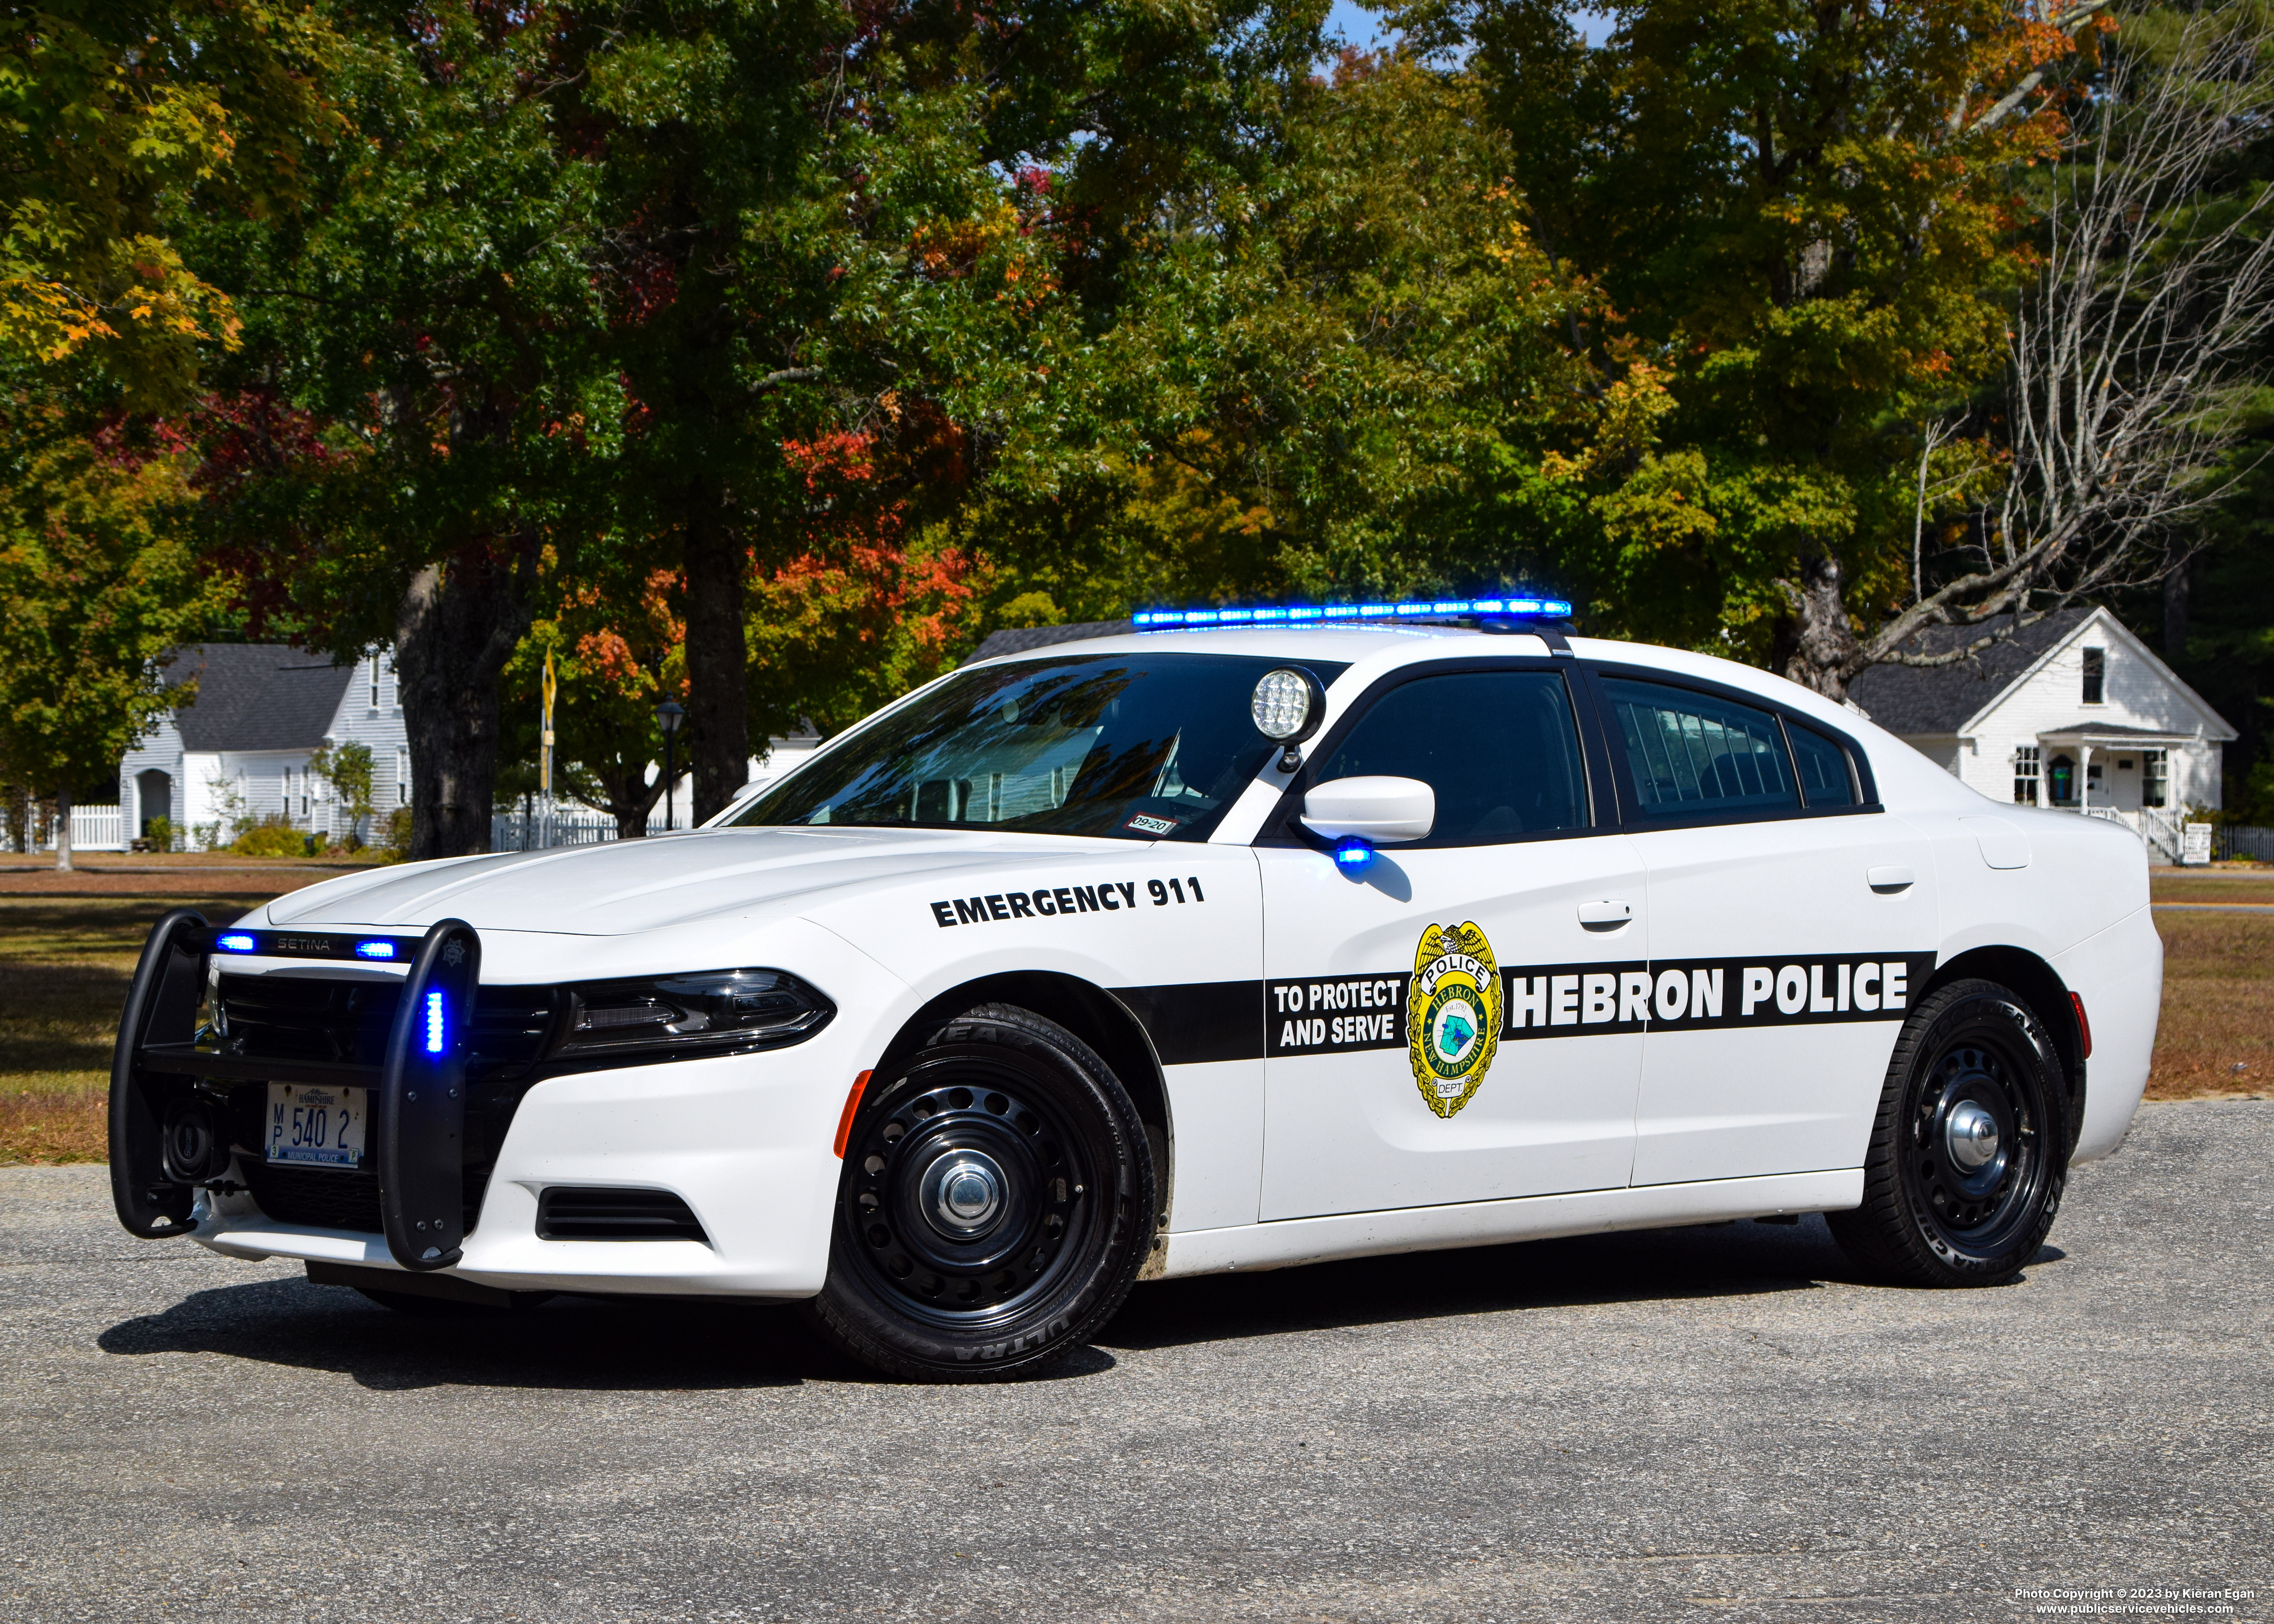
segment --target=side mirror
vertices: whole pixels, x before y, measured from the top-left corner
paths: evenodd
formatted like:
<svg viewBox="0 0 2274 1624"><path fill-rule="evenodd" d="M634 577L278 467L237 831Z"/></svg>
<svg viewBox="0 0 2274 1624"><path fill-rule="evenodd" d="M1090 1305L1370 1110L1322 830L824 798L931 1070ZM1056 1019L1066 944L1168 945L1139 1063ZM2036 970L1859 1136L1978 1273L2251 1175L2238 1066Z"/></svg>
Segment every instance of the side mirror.
<svg viewBox="0 0 2274 1624"><path fill-rule="evenodd" d="M1366 776L1339 778L1313 788L1305 796L1301 822L1314 832L1331 840L1352 837L1374 845L1424 839L1434 828L1435 807L1434 788L1423 781L1403 777Z"/></svg>

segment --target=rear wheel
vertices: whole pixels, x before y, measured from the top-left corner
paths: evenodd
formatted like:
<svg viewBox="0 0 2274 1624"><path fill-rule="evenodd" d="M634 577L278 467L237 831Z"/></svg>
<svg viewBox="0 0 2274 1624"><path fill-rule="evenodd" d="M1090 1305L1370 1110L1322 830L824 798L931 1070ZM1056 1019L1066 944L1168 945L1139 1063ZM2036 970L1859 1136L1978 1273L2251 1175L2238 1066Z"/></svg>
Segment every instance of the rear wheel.
<svg viewBox="0 0 2274 1624"><path fill-rule="evenodd" d="M1098 1056L1065 1028L1022 1008L988 1004L945 1022L865 1104L847 1144L827 1282L807 1312L825 1337L855 1359L890 1374L922 1380L995 1380L1035 1373L1084 1343L1126 1298L1150 1238L1156 1176L1143 1124L1123 1087Z"/></svg>
<svg viewBox="0 0 2274 1624"><path fill-rule="evenodd" d="M1937 1287L1998 1285L2011 1281L2037 1252L2052 1225L2065 1183L2068 1144L2066 1074L2047 1032L2026 1002L2009 989L1982 980L1962 980L1929 994L1913 1012L1895 1046L1870 1147L1863 1205L1854 1211L1827 1214L1827 1224L1845 1252L1860 1266L1894 1282Z"/></svg>

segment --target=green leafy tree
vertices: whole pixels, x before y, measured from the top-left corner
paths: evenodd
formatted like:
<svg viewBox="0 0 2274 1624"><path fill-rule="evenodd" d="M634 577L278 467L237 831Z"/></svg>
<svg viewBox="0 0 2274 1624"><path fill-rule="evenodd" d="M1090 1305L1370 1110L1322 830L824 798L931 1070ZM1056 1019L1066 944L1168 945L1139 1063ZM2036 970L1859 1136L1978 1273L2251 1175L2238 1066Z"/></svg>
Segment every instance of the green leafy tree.
<svg viewBox="0 0 2274 1624"><path fill-rule="evenodd" d="M352 849L363 844L365 823L373 815L374 763L371 748L358 741L324 746L312 755L308 770L327 782L331 787L348 822L347 843Z"/></svg>
<svg viewBox="0 0 2274 1624"><path fill-rule="evenodd" d="M1599 48L1581 38L1577 6L1553 0L1430 0L1398 14L1424 48L1468 46L1491 121L1510 141L1533 240L1551 260L1602 289L1601 318L1572 335L1611 373L1625 359L1662 375L1663 408L1623 456L1577 462L1548 490L1510 489L1515 511L1544 510L1593 625L1664 640L1733 649L1834 695L1878 652L1856 629L1881 630L1909 603L1924 428L1998 380L2006 364L2007 312L2028 257L2027 168L2064 150L2063 81L2097 42L2097 0L2057 11L1992 0L1908 0L1818 8L1785 0L1640 1L1606 7L1614 28ZM1943 458L1932 478L1968 481L1962 446Z"/></svg>
<svg viewBox="0 0 2274 1624"><path fill-rule="evenodd" d="M57 412L0 417L10 454L0 468L0 777L53 801L60 831L56 867L71 868L70 810L77 789L111 778L119 757L161 712L192 695L193 683L169 692L162 685L162 658L199 624L210 605L180 533L190 499L180 448L137 440L121 431L99 442L68 432Z"/></svg>

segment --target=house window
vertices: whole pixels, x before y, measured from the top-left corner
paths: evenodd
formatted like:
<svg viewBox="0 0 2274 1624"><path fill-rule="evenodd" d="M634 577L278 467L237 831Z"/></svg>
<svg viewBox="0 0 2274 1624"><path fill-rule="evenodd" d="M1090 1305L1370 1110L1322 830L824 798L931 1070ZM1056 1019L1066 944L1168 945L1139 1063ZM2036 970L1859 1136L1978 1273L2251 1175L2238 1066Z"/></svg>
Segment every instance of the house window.
<svg viewBox="0 0 2274 1624"><path fill-rule="evenodd" d="M367 658L368 697L369 709L380 710L382 704L381 659L378 654L373 654Z"/></svg>
<svg viewBox="0 0 2274 1624"><path fill-rule="evenodd" d="M2097 705L2104 703L2105 665L2105 649L2087 648L2082 650L2082 700L2084 704Z"/></svg>
<svg viewBox="0 0 2274 1624"><path fill-rule="evenodd" d="M2047 766L2052 805L2062 806L2074 804L2075 800L2075 771L2074 760L2064 753L2052 757Z"/></svg>
<svg viewBox="0 0 2274 1624"><path fill-rule="evenodd" d="M2142 767L2142 802L2144 807L2161 808L2166 807L2168 793L2168 751L2161 748L2143 750Z"/></svg>
<svg viewBox="0 0 2274 1624"><path fill-rule="evenodd" d="M2012 800L2016 805L2036 806L2039 804L2041 752L2037 746L2024 746L2015 748Z"/></svg>
<svg viewBox="0 0 2274 1624"><path fill-rule="evenodd" d="M395 753L395 779L399 805L408 805L410 801L410 775L409 753L406 747L397 747Z"/></svg>

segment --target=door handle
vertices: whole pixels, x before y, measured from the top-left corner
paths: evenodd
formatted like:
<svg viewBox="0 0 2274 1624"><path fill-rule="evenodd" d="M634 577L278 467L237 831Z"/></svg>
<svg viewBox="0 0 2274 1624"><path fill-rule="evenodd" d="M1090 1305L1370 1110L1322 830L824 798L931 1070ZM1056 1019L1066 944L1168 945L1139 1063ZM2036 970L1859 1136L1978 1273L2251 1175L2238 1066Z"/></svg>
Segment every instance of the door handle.
<svg viewBox="0 0 2274 1624"><path fill-rule="evenodd" d="M1623 900L1605 899L1581 903L1577 908L1577 918L1582 926L1592 930L1608 930L1618 929L1630 922L1633 916L1632 905Z"/></svg>
<svg viewBox="0 0 2274 1624"><path fill-rule="evenodd" d="M1867 868L1867 881L1873 892L1885 895L1899 893L1915 883L1915 874L1910 867L1900 865L1877 865Z"/></svg>

